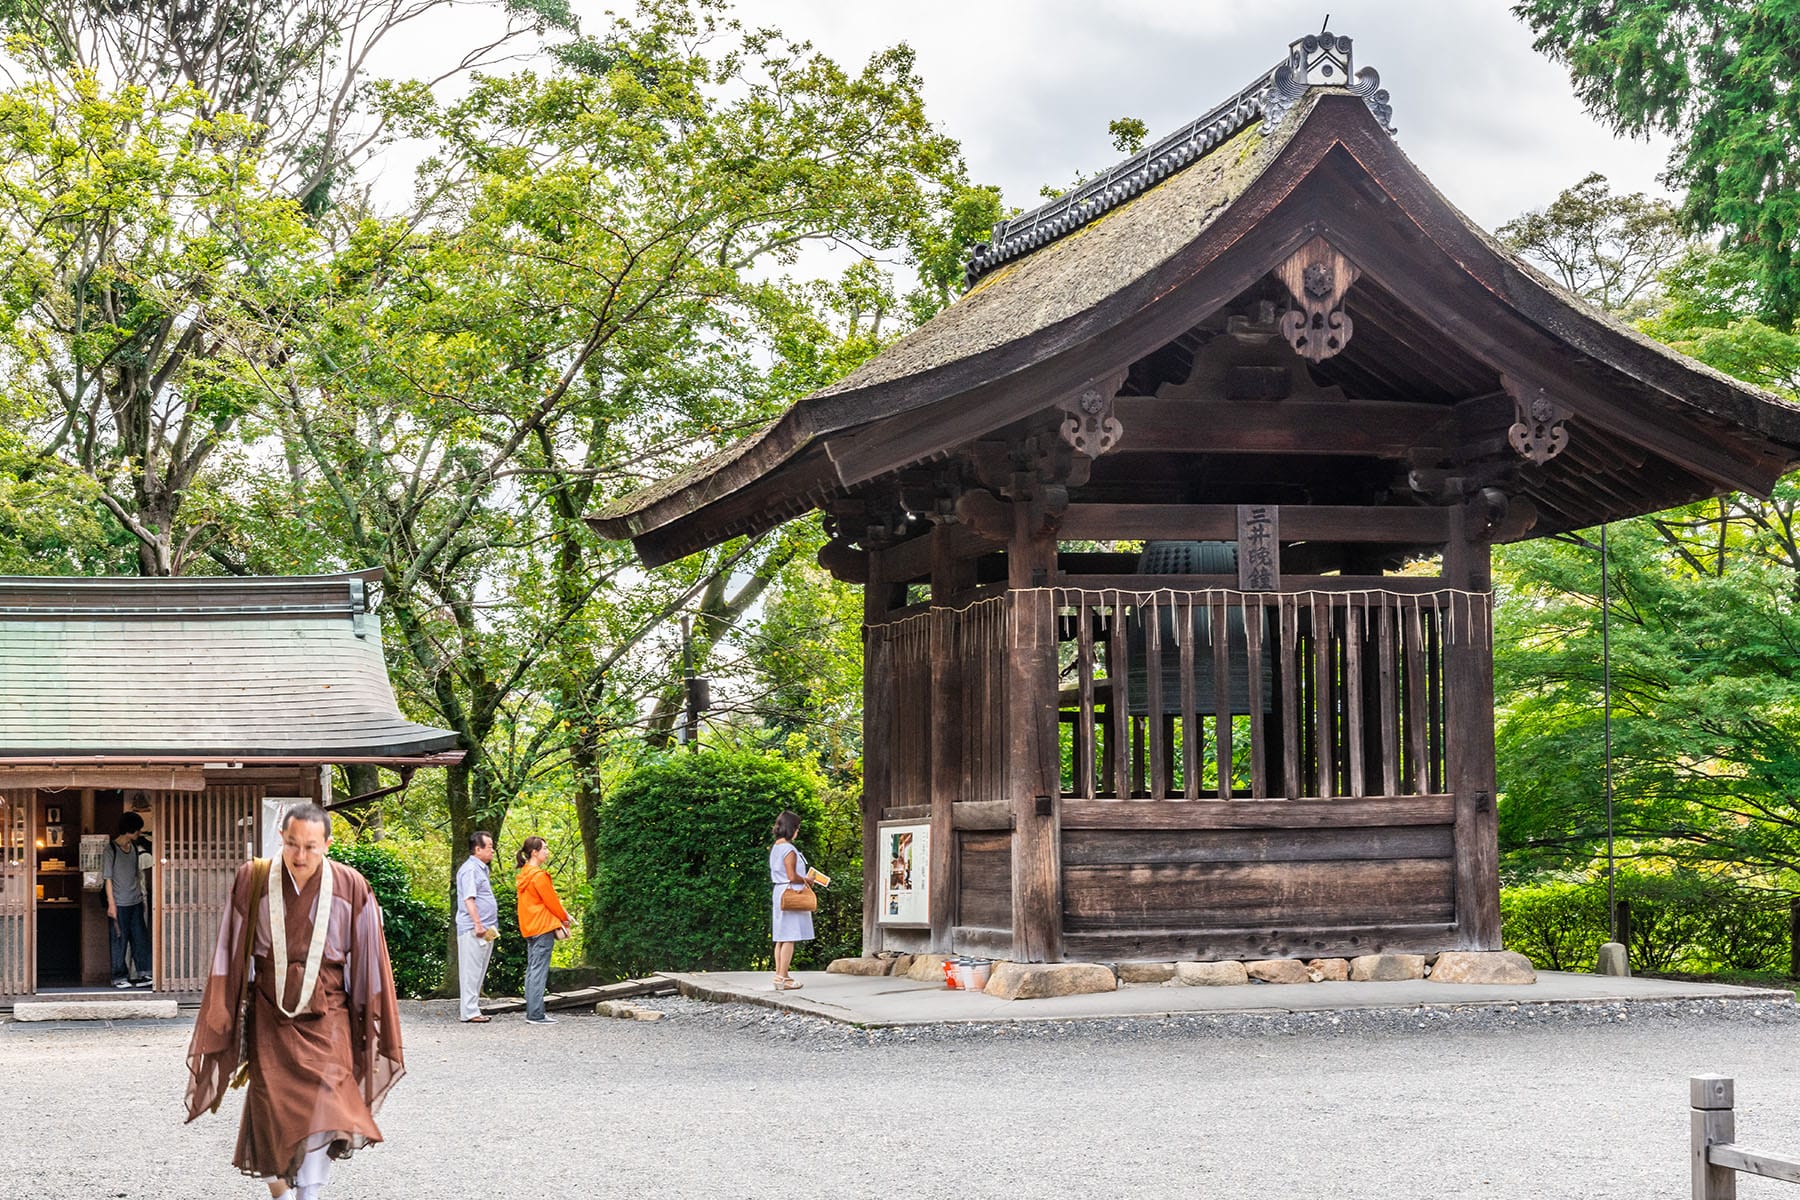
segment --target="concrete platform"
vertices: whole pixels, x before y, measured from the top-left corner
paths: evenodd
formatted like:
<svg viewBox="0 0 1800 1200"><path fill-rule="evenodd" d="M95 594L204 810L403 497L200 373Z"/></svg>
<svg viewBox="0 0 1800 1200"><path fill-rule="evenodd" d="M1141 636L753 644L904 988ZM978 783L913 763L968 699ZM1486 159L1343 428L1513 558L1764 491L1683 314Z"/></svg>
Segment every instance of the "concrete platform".
<svg viewBox="0 0 1800 1200"><path fill-rule="evenodd" d="M864 1027L895 1027L942 1024L1158 1018L1187 1015L1526 1005L1652 1003L1701 999L1796 1002L1793 990L1540 971L1536 984L1512 986L1432 983L1428 980L1213 987L1125 985L1115 992L1022 1001L1007 1001L902 978L831 975L820 972L795 972L803 989L776 993L767 973L665 973L685 996L721 1002L749 1003Z"/></svg>
<svg viewBox="0 0 1800 1200"><path fill-rule="evenodd" d="M110 996L22 997L16 1000L12 1009L12 1019L23 1022L64 1021L76 1020L101 1021L147 1019L174 1019L180 1014L176 998L124 993Z"/></svg>

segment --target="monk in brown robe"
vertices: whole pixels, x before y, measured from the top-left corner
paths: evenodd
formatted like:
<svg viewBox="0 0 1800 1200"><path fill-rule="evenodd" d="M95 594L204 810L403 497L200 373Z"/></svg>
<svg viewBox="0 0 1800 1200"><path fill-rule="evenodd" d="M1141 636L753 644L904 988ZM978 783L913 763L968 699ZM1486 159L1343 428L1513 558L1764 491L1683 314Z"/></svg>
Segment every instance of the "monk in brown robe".
<svg viewBox="0 0 1800 1200"><path fill-rule="evenodd" d="M325 858L330 838L329 816L315 804L299 804L284 811L280 824L282 853L271 861L245 863L239 870L226 908L188 1055L187 1120L217 1109L234 1076L247 1067L247 1091L234 1161L239 1170L267 1183L271 1196L316 1200L334 1161L383 1138L374 1118L391 1086L405 1073L398 1012L379 906L367 882L354 869Z"/></svg>

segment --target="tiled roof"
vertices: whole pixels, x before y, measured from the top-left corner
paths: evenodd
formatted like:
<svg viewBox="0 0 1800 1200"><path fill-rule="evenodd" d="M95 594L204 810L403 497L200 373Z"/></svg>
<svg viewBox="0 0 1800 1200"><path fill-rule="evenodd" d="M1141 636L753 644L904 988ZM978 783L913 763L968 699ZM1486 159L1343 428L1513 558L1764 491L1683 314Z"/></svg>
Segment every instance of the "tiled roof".
<svg viewBox="0 0 1800 1200"><path fill-rule="evenodd" d="M1207 113L1150 146L1042 206L995 225L990 242L975 247L967 268L967 283L971 286L998 266L1068 234L1135 197L1194 162L1260 119L1266 128L1274 126L1309 86L1343 87L1362 97L1384 127L1389 127L1392 115L1388 94L1373 67L1354 71L1351 38L1323 32L1293 41L1287 57Z"/></svg>
<svg viewBox="0 0 1800 1200"><path fill-rule="evenodd" d="M0 759L103 755L217 760L274 757L336 761L347 758L425 756L457 748L456 734L411 722L399 712L383 660L380 621L363 603L365 575L288 580L0 579Z"/></svg>

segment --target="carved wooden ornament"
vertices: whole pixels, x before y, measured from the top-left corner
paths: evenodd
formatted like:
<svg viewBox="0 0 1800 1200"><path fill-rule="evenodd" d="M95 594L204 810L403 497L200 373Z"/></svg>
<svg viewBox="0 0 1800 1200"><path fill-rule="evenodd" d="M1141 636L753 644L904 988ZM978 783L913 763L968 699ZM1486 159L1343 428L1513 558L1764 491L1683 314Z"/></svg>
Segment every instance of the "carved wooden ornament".
<svg viewBox="0 0 1800 1200"><path fill-rule="evenodd" d="M1125 380L1126 372L1120 371L1078 390L1060 405L1067 414L1059 431L1062 440L1077 452L1090 458L1097 458L1115 446L1123 432L1122 425L1113 414L1115 396Z"/></svg>
<svg viewBox="0 0 1800 1200"><path fill-rule="evenodd" d="M1356 266L1321 237L1315 237L1275 270L1297 305L1285 314L1281 323L1282 335L1298 354L1314 363L1339 353L1353 336L1353 321L1342 309L1343 298L1360 273Z"/></svg>
<svg viewBox="0 0 1800 1200"><path fill-rule="evenodd" d="M1521 382L1503 374L1503 386L1514 402L1515 422L1508 430L1509 442L1520 455L1540 465L1554 458L1567 446L1569 435L1564 423L1571 413L1553 401L1544 388Z"/></svg>

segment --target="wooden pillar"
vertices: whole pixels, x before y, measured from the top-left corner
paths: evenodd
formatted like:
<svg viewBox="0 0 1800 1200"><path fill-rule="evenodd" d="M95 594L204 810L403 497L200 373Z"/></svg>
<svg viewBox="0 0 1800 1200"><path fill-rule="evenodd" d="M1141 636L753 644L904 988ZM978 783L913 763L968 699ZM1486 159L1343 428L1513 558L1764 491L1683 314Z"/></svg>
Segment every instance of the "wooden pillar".
<svg viewBox="0 0 1800 1200"><path fill-rule="evenodd" d="M1444 655L1445 682L1447 785L1454 798L1455 895L1459 942L1464 949L1501 950L1499 906L1492 643L1491 552L1482 522L1455 521L1444 554L1444 581L1447 586L1476 594L1471 612L1458 602Z"/></svg>
<svg viewBox="0 0 1800 1200"><path fill-rule="evenodd" d="M1007 785L1014 812L1012 851L1013 960L1024 962L1061 961L1060 812L1055 610L1048 590L1056 571L1057 545L1054 532L1038 531L1030 503L1014 504L1015 530L1008 546L1009 584L1008 660L1006 682Z"/></svg>
<svg viewBox="0 0 1800 1200"><path fill-rule="evenodd" d="M894 697L892 657L885 640L869 630L885 620L894 603L896 587L882 576L882 552L870 551L870 578L865 587L863 717L863 791L862 796L863 840L863 952L871 955L883 948L878 920L882 897L883 860L880 856L878 822L883 818L890 803Z"/></svg>
<svg viewBox="0 0 1800 1200"><path fill-rule="evenodd" d="M955 803L961 799L966 738L964 669L955 635L959 619L949 608L952 598L975 584L974 561L955 556L950 526L936 525L931 532L931 595L934 608L931 637L930 800L930 949L940 953L951 953L959 866L953 822Z"/></svg>
<svg viewBox="0 0 1800 1200"><path fill-rule="evenodd" d="M1736 1173L1729 1167L1714 1164L1711 1160L1712 1147L1730 1145L1735 1142L1734 1087L1731 1077L1715 1075L1690 1076L1690 1132L1691 1194L1694 1200L1736 1200Z"/></svg>

